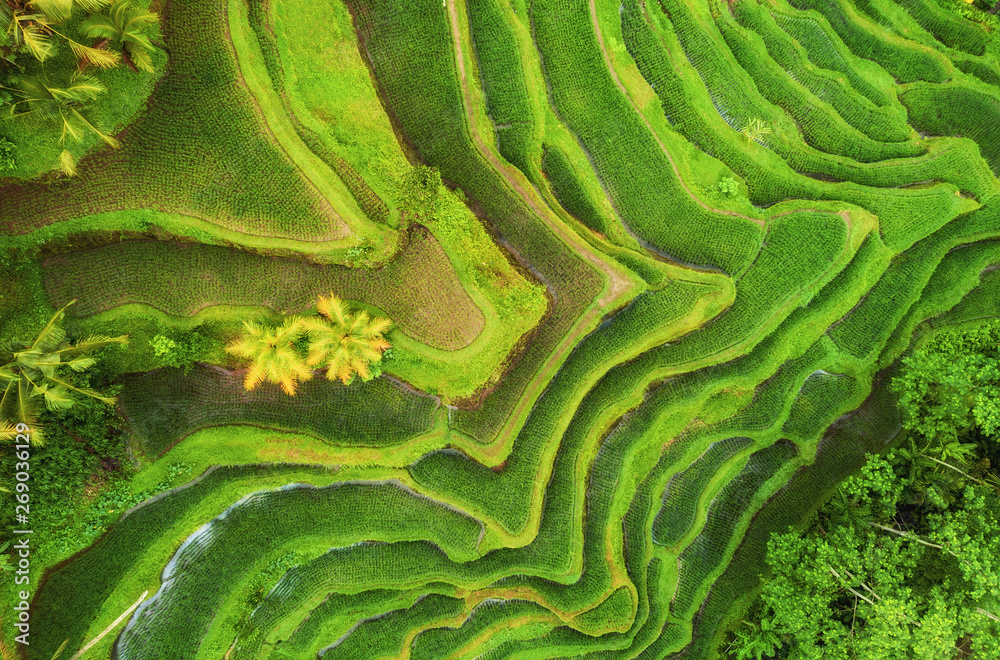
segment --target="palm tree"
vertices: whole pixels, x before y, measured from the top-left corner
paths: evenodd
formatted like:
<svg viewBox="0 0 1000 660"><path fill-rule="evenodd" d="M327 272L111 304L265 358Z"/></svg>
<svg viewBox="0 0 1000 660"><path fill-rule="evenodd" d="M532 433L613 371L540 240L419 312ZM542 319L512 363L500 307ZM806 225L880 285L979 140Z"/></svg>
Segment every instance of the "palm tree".
<svg viewBox="0 0 1000 660"><path fill-rule="evenodd" d="M771 133L771 130L761 118L750 118L742 131L749 147L751 141L761 142L765 136Z"/></svg>
<svg viewBox="0 0 1000 660"><path fill-rule="evenodd" d="M10 116L36 120L61 125L59 144L62 149L59 159L62 171L72 177L76 172L76 161L65 145L67 137L79 142L87 131L93 133L115 149L120 145L115 138L97 128L86 116L86 106L106 88L91 76L77 72L71 75L66 85L60 86L52 83L43 77L19 76L15 88L3 88L13 92L18 99L11 105Z"/></svg>
<svg viewBox="0 0 1000 660"><path fill-rule="evenodd" d="M70 408L79 400L80 394L110 405L115 403L115 397L107 397L89 388L75 386L69 374L60 373L65 366L74 372L83 372L96 362L92 357L84 357L86 353L110 345L127 343L127 335L112 338L93 334L75 345L67 341L65 332L59 324L69 306L77 301L73 300L55 314L33 342L5 342L0 349L0 385L3 389L0 401L0 438L13 437L17 422L25 424L30 428L32 444L44 443L44 431L37 423L39 396L49 411L58 411Z"/></svg>
<svg viewBox="0 0 1000 660"><path fill-rule="evenodd" d="M302 323L310 339L308 362L310 366L325 366L328 380L340 379L344 384L349 384L355 374L368 381L371 377L370 364L381 360L382 352L391 346L382 336L391 326L391 322L384 318L371 318L365 310L352 315L346 303L331 293L329 297L320 296L316 305L321 316L303 320Z"/></svg>
<svg viewBox="0 0 1000 660"><path fill-rule="evenodd" d="M138 31L143 27L158 22L157 14L132 7L130 0L118 0L109 10L109 16L97 15L92 16L79 27L89 37L110 40L119 45L125 63L134 71L142 70L148 72L154 72L151 54L153 47L148 38Z"/></svg>
<svg viewBox="0 0 1000 660"><path fill-rule="evenodd" d="M245 390L251 390L265 380L279 385L288 395L294 395L298 381L306 381L312 377L311 371L300 356L294 342L301 337L302 330L300 318L288 318L280 327L270 327L251 321L244 321L244 334L227 345L225 351L252 361L244 380Z"/></svg>
<svg viewBox="0 0 1000 660"><path fill-rule="evenodd" d="M9 49L16 50L23 48L40 61L44 61L54 54L54 43L51 37L55 36L66 42L78 60L88 62L102 68L116 67L119 58L118 54L83 45L56 30L56 26L70 18L74 5L88 11L95 11L109 4L112 0L8 0L0 3L0 27L9 37Z"/></svg>

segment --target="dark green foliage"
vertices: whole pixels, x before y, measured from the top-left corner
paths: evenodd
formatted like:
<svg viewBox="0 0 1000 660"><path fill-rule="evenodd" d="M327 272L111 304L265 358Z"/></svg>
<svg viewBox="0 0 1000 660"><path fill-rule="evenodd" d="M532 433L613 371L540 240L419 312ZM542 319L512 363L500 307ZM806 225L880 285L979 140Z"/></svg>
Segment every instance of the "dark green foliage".
<svg viewBox="0 0 1000 660"><path fill-rule="evenodd" d="M3 137L0 137L0 173L14 169L16 164L15 155L16 157L15 145ZM2 105L2 98L0 98L0 105Z"/></svg>
<svg viewBox="0 0 1000 660"><path fill-rule="evenodd" d="M791 644L793 658L823 658L853 654L863 657L884 653L897 657L947 657L968 640L979 658L997 658L993 642L1000 630L990 614L1000 595L998 569L992 539L1000 529L1000 499L993 490L967 488L962 505L956 512L912 520L903 531L896 519L904 485L885 461L873 456L858 477L843 483L840 493L853 505L846 517L838 514L838 497L820 512L820 519L830 518L803 534L793 532L772 538L767 557L774 576L763 586L762 601L772 609L776 633Z"/></svg>
<svg viewBox="0 0 1000 660"><path fill-rule="evenodd" d="M112 408L94 400L85 400L64 411L41 413L39 421L46 429L46 445L33 447L29 450L31 523L39 538L45 538L46 551L56 556L64 546L83 547L101 531L106 519L102 516L78 522L75 515L82 506L84 486L122 485L132 472L132 466L126 455L124 438L120 429L121 421ZM13 451L4 451L0 456L0 482L12 490L18 459ZM14 502L10 498L3 509L1 523L6 530L14 528Z"/></svg>
<svg viewBox="0 0 1000 660"><path fill-rule="evenodd" d="M981 326L962 334L948 330L937 335L923 347L902 360L903 367L899 376L893 380L893 390L899 394L904 427L921 437L919 444L941 445L979 435L989 443L987 456L997 460L995 450L1000 442L1000 323Z"/></svg>
<svg viewBox="0 0 1000 660"><path fill-rule="evenodd" d="M346 386L319 378L304 382L295 398L285 395L277 387L266 384L250 392L244 391L241 374L199 364L186 375L179 369L165 368L145 374L124 377L121 401L130 434L137 438L145 453L152 459L159 456L184 437L200 428L245 422L268 428L307 433L337 444L360 446L392 446L427 431L432 425L438 402L435 398L415 393L398 383L385 377Z"/></svg>

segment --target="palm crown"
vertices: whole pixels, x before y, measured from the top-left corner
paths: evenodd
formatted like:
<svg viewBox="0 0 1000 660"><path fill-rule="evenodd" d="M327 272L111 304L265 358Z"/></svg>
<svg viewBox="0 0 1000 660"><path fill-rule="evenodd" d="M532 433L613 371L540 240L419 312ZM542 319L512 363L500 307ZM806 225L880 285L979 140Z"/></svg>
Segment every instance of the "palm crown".
<svg viewBox="0 0 1000 660"><path fill-rule="evenodd" d="M0 349L0 385L3 389L0 404L0 437L13 437L16 421L30 426L32 443L42 444L44 440L43 430L37 423L40 397L48 410L57 411L73 407L81 394L113 406L116 398L104 396L90 388L74 386L71 376L64 373L64 366L75 372L83 372L96 362L93 358L83 356L88 352L110 345L127 343L127 336L111 337L93 335L73 345L67 341L65 332L58 324L73 300L56 313L33 342L6 342Z"/></svg>
<svg viewBox="0 0 1000 660"><path fill-rule="evenodd" d="M226 346L226 351L234 355L250 359L251 363L244 380L244 388L251 391L262 382L266 381L277 384L289 395L294 395L298 382L307 380L312 377L311 371L299 354L294 342L301 336L301 321L296 318L289 318L279 327L272 327L249 321L244 322L244 334Z"/></svg>
<svg viewBox="0 0 1000 660"><path fill-rule="evenodd" d="M68 45L78 60L103 68L113 67L119 62L119 56L115 53L83 45L56 30L56 26L69 19L75 6L88 11L95 11L109 4L112 0L14 0L14 2L0 2L0 28L4 29L15 48L23 48L40 61L44 61L54 54L55 46L51 36L57 36Z"/></svg>
<svg viewBox="0 0 1000 660"><path fill-rule="evenodd" d="M59 144L62 149L60 156L60 168L71 177L76 171L75 159L66 147L66 138L81 141L85 132L92 132L115 149L120 145L115 138L97 128L86 116L86 105L104 91L105 87L93 77L76 71L65 85L54 84L44 77L20 76L16 87L10 89L18 99L11 106L11 116L58 124L61 128Z"/></svg>
<svg viewBox="0 0 1000 660"><path fill-rule="evenodd" d="M345 384L349 383L355 374L366 380L370 378L370 364L381 360L382 352L391 347L382 335L392 326L388 319L378 317L372 318L364 310L353 315L344 301L332 294L328 297L320 296L317 305L321 317L302 320L303 325L310 338L308 362L309 366L325 366L328 380L340 379Z"/></svg>
<svg viewBox="0 0 1000 660"><path fill-rule="evenodd" d="M150 72L154 70L151 53L153 47L149 39L138 30L159 20L157 14L133 7L130 0L119 0L110 8L108 16L98 15L92 16L79 27L90 38L108 39L115 42L120 46L124 60L132 68Z"/></svg>

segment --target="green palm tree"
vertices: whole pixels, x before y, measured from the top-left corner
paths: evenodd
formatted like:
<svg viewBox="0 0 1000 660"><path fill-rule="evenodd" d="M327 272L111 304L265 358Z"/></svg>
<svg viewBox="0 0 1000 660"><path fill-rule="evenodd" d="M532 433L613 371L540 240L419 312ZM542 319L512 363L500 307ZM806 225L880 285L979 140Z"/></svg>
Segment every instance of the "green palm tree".
<svg viewBox="0 0 1000 660"><path fill-rule="evenodd" d="M752 142L762 142L765 137L771 133L771 128L767 126L766 122L759 118L750 118L742 130L748 146Z"/></svg>
<svg viewBox="0 0 1000 660"><path fill-rule="evenodd" d="M356 374L366 381L371 378L370 364L381 361L382 352L391 347L382 334L391 328L391 321L384 318L371 318L365 310L352 315L346 303L331 293L329 297L320 296L316 305L321 316L302 320L302 324L310 339L308 366L325 366L327 380L339 379L348 385Z"/></svg>
<svg viewBox="0 0 1000 660"><path fill-rule="evenodd" d="M111 0L8 0L0 3L0 27L7 35L10 49L15 50L23 48L40 61L44 61L54 54L56 44L52 37L58 37L68 45L79 61L86 61L101 68L115 67L119 60L118 54L83 45L58 31L55 27L69 19L75 6L88 11L95 11L110 4Z"/></svg>
<svg viewBox="0 0 1000 660"><path fill-rule="evenodd" d="M54 124L61 127L59 142L62 151L59 158L60 167L69 177L76 174L76 160L66 147L67 137L79 142L87 132L93 133L115 149L120 145L115 138L97 128L86 116L86 108L105 88L99 81L85 74L77 72L71 75L66 85L61 86L52 83L43 77L20 76L14 88L5 88L17 97L10 110L10 117L32 119L40 122Z"/></svg>
<svg viewBox="0 0 1000 660"><path fill-rule="evenodd" d="M111 40L119 46L125 63L134 71L142 70L148 72L154 72L151 54L153 47L148 38L139 31L143 27L157 23L159 17L155 13L132 7L130 0L117 0L110 9L108 16L98 15L92 16L79 27L88 37Z"/></svg>
<svg viewBox="0 0 1000 660"><path fill-rule="evenodd" d="M127 335L112 338L93 334L77 344L70 344L59 322L74 299L55 314L33 342L5 342L0 348L0 386L2 393L0 400L0 438L13 437L17 423L24 423L30 428L32 444L44 443L44 432L37 422L40 400L44 402L46 408L51 411L65 410L73 406L82 394L112 406L116 401L114 397L107 397L89 388L74 386L71 375L64 371L67 367L73 372L83 372L95 363L94 358L84 356L89 352L110 345L127 343Z"/></svg>
<svg viewBox="0 0 1000 660"><path fill-rule="evenodd" d="M231 354L248 359L252 361L244 380L245 390L252 390L265 380L277 384L289 395L294 395L298 382L307 380L313 377L311 371L300 356L294 342L301 337L302 330L300 318L288 318L280 327L272 327L249 321L244 321L244 334L228 344L225 350Z"/></svg>

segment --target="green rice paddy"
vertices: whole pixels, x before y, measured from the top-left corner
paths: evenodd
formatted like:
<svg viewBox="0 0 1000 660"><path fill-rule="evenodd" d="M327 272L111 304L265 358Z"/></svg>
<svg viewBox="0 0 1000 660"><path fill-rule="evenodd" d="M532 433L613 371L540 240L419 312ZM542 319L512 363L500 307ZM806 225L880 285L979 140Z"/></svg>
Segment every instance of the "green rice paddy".
<svg viewBox="0 0 1000 660"><path fill-rule="evenodd" d="M148 590L140 606L82 657L119 659L650 658L693 660L723 657L722 636L757 592L769 533L801 524L837 484L894 439L900 427L886 380L897 359L932 330L1000 316L1000 36L927 0L622 0L161 0L157 5L164 51L148 100L120 130L121 150L94 148L79 162L79 176L0 177L0 246L32 264L39 310L71 306L69 325L77 333L130 334L131 348L108 354L123 434L136 470L127 488L138 501L113 517L88 547L45 553L32 566L32 640L14 658L72 657ZM316 297L332 293L394 323L381 376L347 385L315 377L291 398L269 383L245 392L244 369L221 350L245 322L314 312ZM151 342L161 334L206 338L187 369L156 363Z"/></svg>

